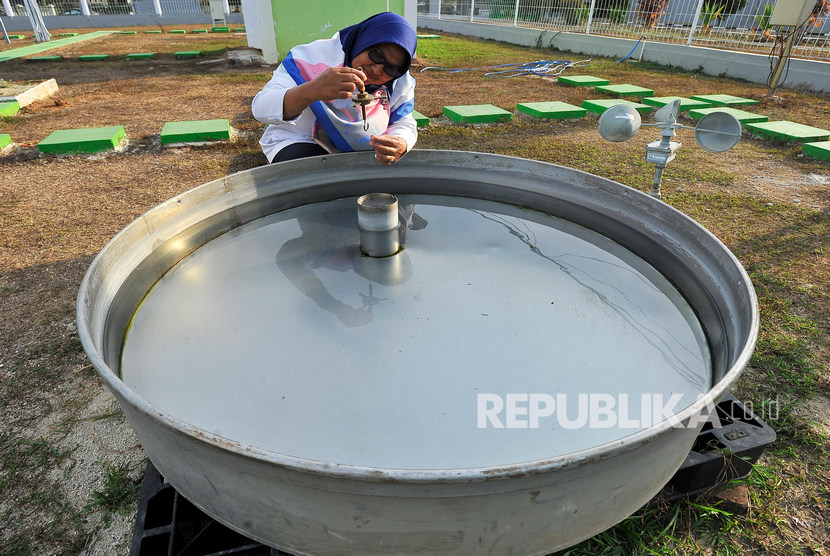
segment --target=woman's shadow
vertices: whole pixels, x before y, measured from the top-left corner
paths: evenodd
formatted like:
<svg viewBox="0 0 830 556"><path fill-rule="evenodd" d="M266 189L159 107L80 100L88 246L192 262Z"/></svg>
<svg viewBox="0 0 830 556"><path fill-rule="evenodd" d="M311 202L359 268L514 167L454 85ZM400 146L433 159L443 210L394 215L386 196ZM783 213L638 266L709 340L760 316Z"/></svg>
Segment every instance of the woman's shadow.
<svg viewBox="0 0 830 556"><path fill-rule="evenodd" d="M389 299L373 295L373 284L393 286L405 283L411 277L413 270L411 260L404 249L392 257L380 258L367 257L361 253L356 208L345 207L313 214L300 215L297 220L302 235L284 243L275 256L276 265L293 286L314 302L317 306L333 315L345 326L350 328L368 325L374 318L373 310L376 305ZM354 272L368 281L368 293L358 292L361 298L361 307L354 306L334 297L318 275L320 268L340 272ZM415 213L415 205L401 205L399 209L400 243L404 246L408 230L424 229L428 223Z"/></svg>

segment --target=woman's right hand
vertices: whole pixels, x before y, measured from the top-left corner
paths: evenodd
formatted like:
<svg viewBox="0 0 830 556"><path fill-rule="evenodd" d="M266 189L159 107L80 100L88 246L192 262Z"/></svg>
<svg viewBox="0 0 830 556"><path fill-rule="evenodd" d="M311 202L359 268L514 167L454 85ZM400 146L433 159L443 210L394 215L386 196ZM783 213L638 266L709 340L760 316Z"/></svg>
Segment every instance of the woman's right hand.
<svg viewBox="0 0 830 556"><path fill-rule="evenodd" d="M308 107L316 101L326 101L350 98L356 90L364 90L364 81L368 78L361 70L349 67L334 67L327 69L310 81L287 90L283 99L283 120L291 120L297 117Z"/></svg>
<svg viewBox="0 0 830 556"><path fill-rule="evenodd" d="M313 88L317 100L328 101L336 99L345 99L349 98L358 90L364 90L364 83L368 77L361 70L349 67L333 67L326 70L311 81L309 83Z"/></svg>

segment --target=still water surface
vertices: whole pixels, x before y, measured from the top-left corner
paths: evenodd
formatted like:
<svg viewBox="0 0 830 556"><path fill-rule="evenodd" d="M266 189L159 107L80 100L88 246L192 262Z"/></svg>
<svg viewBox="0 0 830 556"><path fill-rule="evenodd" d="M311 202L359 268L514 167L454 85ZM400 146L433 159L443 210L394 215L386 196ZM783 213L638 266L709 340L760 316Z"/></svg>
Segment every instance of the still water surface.
<svg viewBox="0 0 830 556"><path fill-rule="evenodd" d="M650 424L654 406L677 395L676 412L710 389L712 368L704 334L690 307L657 270L616 243L585 228L548 215L491 202L435 196L401 196L400 201L409 223L404 251L389 260L361 257L354 198L304 206L264 218L232 231L201 247L165 274L136 311L123 348L121 369L124 382L155 406L195 426L236 441L293 456L357 466L412 469L445 469L494 466L548 458L611 442Z"/></svg>

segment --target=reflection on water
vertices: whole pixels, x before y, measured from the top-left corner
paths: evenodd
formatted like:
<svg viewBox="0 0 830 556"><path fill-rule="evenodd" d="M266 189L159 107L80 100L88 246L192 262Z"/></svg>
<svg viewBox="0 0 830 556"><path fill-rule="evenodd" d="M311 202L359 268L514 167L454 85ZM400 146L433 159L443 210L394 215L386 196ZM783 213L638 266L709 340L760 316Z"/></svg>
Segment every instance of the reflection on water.
<svg viewBox="0 0 830 556"><path fill-rule="evenodd" d="M393 257L373 258L361 255L356 213L354 207L344 207L340 209L323 212L321 219L312 214L299 215L296 221L301 231L301 236L285 242L276 254L276 266L296 288L312 300L319 307L331 313L346 327L355 327L367 324L372 320L374 306L389 299L375 296L372 291L374 282L388 286L404 283L412 275L412 266L408 253L402 252ZM341 272L353 272L367 280L366 293L360 292L360 307L353 306L333 297L317 274L317 270L321 268ZM426 221L414 214L415 205L401 205L399 213L400 229L400 243L404 246L408 230L416 224L415 229L424 229Z"/></svg>
<svg viewBox="0 0 830 556"><path fill-rule="evenodd" d="M150 402L196 426L237 441L299 457L370 467L442 469L499 465L547 458L611 442L635 432L625 427L564 427L548 419L536 427L495 429L477 427L478 395L532 394L552 399L600 393L625 398L631 414L648 410L643 395L679 396L678 410L687 406L711 386L710 360L704 334L690 307L657 270L609 239L574 224L536 212L484 201L434 196L401 196L401 206L408 206L405 249L396 256L377 260L360 254L354 198L286 210L229 232L190 254L160 280L137 311L122 352L122 379ZM572 403L563 417L577 421L578 404Z"/></svg>

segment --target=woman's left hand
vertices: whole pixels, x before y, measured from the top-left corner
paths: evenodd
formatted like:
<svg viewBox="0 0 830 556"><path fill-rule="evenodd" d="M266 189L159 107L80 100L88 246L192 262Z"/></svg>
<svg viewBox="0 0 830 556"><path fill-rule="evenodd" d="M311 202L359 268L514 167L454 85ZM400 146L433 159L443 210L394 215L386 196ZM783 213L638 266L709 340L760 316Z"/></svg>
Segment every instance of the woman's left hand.
<svg viewBox="0 0 830 556"><path fill-rule="evenodd" d="M382 164L388 165L395 162L406 153L407 144L402 138L391 135L372 135L370 145L376 150L376 159Z"/></svg>

